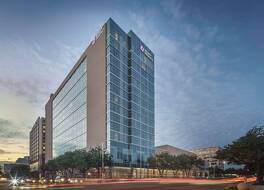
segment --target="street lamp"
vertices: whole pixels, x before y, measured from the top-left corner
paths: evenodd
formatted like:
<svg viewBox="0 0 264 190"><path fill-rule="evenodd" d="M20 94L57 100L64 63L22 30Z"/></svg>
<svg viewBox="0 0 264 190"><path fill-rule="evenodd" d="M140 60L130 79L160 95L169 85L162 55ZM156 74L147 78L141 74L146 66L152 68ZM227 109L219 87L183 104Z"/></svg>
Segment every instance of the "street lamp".
<svg viewBox="0 0 264 190"><path fill-rule="evenodd" d="M101 159L101 177L103 180L103 175L104 161L104 143L102 143L101 147L102 145L101 152L102 155L101 156L102 161Z"/></svg>

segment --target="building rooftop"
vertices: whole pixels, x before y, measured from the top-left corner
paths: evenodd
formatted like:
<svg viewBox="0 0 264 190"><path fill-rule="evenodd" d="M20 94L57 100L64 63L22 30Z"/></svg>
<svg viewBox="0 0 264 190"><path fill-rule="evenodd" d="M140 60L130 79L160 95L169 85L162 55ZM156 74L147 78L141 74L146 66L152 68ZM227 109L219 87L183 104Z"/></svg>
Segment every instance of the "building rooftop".
<svg viewBox="0 0 264 190"><path fill-rule="evenodd" d="M169 153L169 154L177 156L180 155L195 155L194 153L190 152L190 151L175 147L171 145L163 145L159 146L156 146L155 149L155 154L159 154L165 152Z"/></svg>
<svg viewBox="0 0 264 190"><path fill-rule="evenodd" d="M199 148L191 150L191 152L198 153L198 152L209 151L217 151L221 149L219 146L211 146L213 147L209 147Z"/></svg>

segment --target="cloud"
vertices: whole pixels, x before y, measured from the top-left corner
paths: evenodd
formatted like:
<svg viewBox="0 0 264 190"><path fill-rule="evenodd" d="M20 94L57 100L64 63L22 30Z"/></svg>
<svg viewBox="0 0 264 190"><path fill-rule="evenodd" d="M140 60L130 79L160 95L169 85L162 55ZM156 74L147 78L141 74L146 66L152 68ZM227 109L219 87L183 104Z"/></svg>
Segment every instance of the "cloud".
<svg viewBox="0 0 264 190"><path fill-rule="evenodd" d="M198 10L194 13L191 8L185 5L186 1L164 0L166 1L155 1L159 4L152 3L147 6L140 1L133 2L134 6L130 6L130 12L125 9L111 11L121 21L120 26L130 28L155 52L155 90L156 144L171 144L186 147L206 146L215 144L220 145L227 143L245 132L254 122L264 118L263 106L256 103L254 89L245 89L244 85L247 81L248 75L232 69L235 63L240 63L243 58L236 57L241 53L226 55L226 44L221 44L230 36L216 23L210 23L210 19L203 16L203 10ZM33 113L39 113L48 97L50 92L54 92L80 55L82 50L79 46L88 34L92 36L94 30L83 26L94 26L96 22L87 25L87 19L92 18L91 14L87 16L86 12L80 17L76 17L74 31L62 26L56 40L46 37L55 34L47 31L47 35L43 35L42 42L37 39L31 41L23 37L15 39L0 40L0 55L1 59L0 82L0 90L5 89L9 93L26 98L29 104L33 104L39 109ZM29 140L18 127L27 125L20 123L14 123L15 117L9 124L11 131L6 126L1 132L1 136L16 136ZM80 29L78 33L81 37L72 43L69 40L78 27ZM97 12L93 17L100 20L109 16L102 14L99 19ZM7 143L14 143L10 138L0 138ZM34 30L29 37L34 38ZM255 107L262 107L257 111ZM59 38L63 41L55 41ZM73 45L76 41L79 45ZM80 20L82 24L78 25ZM64 41L68 41L67 45Z"/></svg>
<svg viewBox="0 0 264 190"><path fill-rule="evenodd" d="M0 118L0 161L3 160L11 160L15 161L18 157L23 157L23 156L28 154L28 145L29 127L24 124L23 122L19 123L12 120Z"/></svg>
<svg viewBox="0 0 264 190"><path fill-rule="evenodd" d="M164 10L165 10L164 12L171 15L174 20L178 20L182 19L185 15L185 13L186 12L182 11L182 1L176 0L163 0L165 1L161 1L161 5Z"/></svg>
<svg viewBox="0 0 264 190"><path fill-rule="evenodd" d="M7 120L0 118L0 143L10 143L9 139L10 140L15 141L19 139L23 139L28 137L28 127L24 126L20 126L15 124L13 121L9 120Z"/></svg>
<svg viewBox="0 0 264 190"><path fill-rule="evenodd" d="M40 46L37 42L26 41L21 38L16 39L8 39L2 40L0 48L1 63L0 80L0 87L17 96L25 97L28 102L35 105L44 104L48 98L50 93L52 93L59 85L63 78L77 59L76 56L78 54L79 48L69 47L68 45L54 41L51 45L54 45L54 51L49 51L44 46Z"/></svg>
<svg viewBox="0 0 264 190"><path fill-rule="evenodd" d="M15 95L18 96L26 97L29 102L33 103L37 103L44 99L47 99L46 95L50 93L49 92L45 86L41 86L39 82L40 82L40 80L36 80L26 79L18 80L14 78L4 79L5 78L0 78L0 86L2 86Z"/></svg>
<svg viewBox="0 0 264 190"><path fill-rule="evenodd" d="M11 154L11 152L6 151L2 149L0 149L0 154Z"/></svg>
<svg viewBox="0 0 264 190"><path fill-rule="evenodd" d="M223 145L229 142L243 134L251 127L252 122L263 116L264 114L253 109L252 112L245 110L250 107L241 101L239 92L233 90L238 86L225 79L229 76L240 76L235 70L223 70L225 64L229 63L230 58L223 55L222 50L217 48L215 41L219 36L224 36L218 26L212 23L208 23L206 28L195 25L185 19L188 15L184 11L182 3L185 1L162 1L163 12L159 14L167 15L160 24L155 18L147 14L147 9L143 12L130 12L130 17L133 29L155 54L155 94L156 144L171 144L187 148L217 145ZM163 26L171 26L168 30L163 29L159 30ZM237 57L231 57L233 61ZM217 43L222 43L219 39Z"/></svg>

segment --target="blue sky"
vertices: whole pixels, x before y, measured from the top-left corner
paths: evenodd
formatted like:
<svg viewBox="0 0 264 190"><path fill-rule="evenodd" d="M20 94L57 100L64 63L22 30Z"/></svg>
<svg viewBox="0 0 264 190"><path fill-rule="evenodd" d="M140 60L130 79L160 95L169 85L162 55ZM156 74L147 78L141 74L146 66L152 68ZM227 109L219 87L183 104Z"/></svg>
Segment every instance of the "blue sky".
<svg viewBox="0 0 264 190"><path fill-rule="evenodd" d="M51 92L55 90L100 28L110 16L126 31L133 30L149 47L155 54L155 87L156 145L169 144L188 149L216 145L222 146L242 135L249 129L255 125L264 123L264 90L263 86L264 76L264 1L212 0L197 1L193 0L137 1L72 1L66 0L54 1L48 0L24 1L0 1L0 8L0 160L12 160L16 157L28 153L28 133L38 115L44 115L44 106Z"/></svg>

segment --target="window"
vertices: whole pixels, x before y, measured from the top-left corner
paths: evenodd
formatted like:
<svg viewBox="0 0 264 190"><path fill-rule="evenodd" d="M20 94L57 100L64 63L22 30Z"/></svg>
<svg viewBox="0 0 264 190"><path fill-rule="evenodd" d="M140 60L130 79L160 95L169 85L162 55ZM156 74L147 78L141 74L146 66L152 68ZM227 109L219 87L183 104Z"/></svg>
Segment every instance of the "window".
<svg viewBox="0 0 264 190"><path fill-rule="evenodd" d="M146 71L146 64L142 63L141 64L141 68L145 71Z"/></svg>
<svg viewBox="0 0 264 190"><path fill-rule="evenodd" d="M118 40L119 42L119 35L116 31L114 34L114 37L117 42Z"/></svg>

